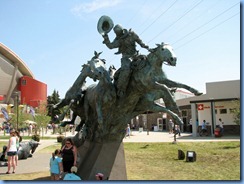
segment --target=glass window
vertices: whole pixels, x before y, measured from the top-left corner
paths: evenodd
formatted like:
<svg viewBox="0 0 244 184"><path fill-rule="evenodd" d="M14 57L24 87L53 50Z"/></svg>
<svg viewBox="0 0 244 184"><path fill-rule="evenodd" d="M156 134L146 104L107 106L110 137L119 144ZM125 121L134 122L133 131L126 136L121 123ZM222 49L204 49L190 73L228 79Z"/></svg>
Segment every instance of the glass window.
<svg viewBox="0 0 244 184"><path fill-rule="evenodd" d="M227 114L227 109L220 109L220 114Z"/></svg>
<svg viewBox="0 0 244 184"><path fill-rule="evenodd" d="M22 80L22 84L23 86L26 85L26 80Z"/></svg>
<svg viewBox="0 0 244 184"><path fill-rule="evenodd" d="M182 116L186 117L187 115L187 111L185 110L182 111Z"/></svg>

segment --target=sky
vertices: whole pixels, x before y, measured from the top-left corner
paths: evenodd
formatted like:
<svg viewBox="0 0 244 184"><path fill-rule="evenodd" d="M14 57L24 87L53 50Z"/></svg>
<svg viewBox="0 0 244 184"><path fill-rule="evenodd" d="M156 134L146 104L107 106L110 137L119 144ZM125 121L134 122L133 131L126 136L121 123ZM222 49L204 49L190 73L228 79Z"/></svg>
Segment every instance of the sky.
<svg viewBox="0 0 244 184"><path fill-rule="evenodd" d="M186 84L195 88L206 94L206 83L213 82L240 79L240 1L236 0L44 0L40 1L26 0L22 1L18 0L0 0L0 42L6 46L19 56L27 65L34 75L35 79L47 84L48 88L48 95L52 94L54 90L58 91L61 98L63 98L66 92L72 85L80 73L81 65L87 62L94 55L94 51L103 52L101 58L106 59L106 63L107 69L112 64L118 69L120 66L120 56L113 55L118 49L109 49L102 43L103 39L97 30L97 22L101 16L106 15L112 19L115 25L119 24L128 29L132 29L150 48L154 48L155 44L163 42L170 44L174 49L177 59L177 67L163 65L163 69L166 73L169 79ZM137 48L141 54L149 54L145 49L141 49L138 44ZM115 35L113 30L108 33L110 40L114 39ZM88 87L94 81L87 79Z"/></svg>

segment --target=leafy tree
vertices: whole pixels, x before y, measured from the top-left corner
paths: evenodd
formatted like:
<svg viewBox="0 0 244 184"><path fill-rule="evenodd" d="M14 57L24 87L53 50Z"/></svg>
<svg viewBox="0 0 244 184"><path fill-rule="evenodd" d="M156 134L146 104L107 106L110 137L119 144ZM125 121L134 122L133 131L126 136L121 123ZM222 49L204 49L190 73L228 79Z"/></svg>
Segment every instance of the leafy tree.
<svg viewBox="0 0 244 184"><path fill-rule="evenodd" d="M59 92L55 90L54 90L52 94L52 95L47 97L47 101L48 113L47 111L48 116L54 117L56 115L61 114L61 111L59 109L55 109L52 113L52 105L57 104L60 100Z"/></svg>
<svg viewBox="0 0 244 184"><path fill-rule="evenodd" d="M231 111L232 115L233 113L234 122L238 125L240 125L240 99L233 101L234 105L234 107Z"/></svg>
<svg viewBox="0 0 244 184"><path fill-rule="evenodd" d="M47 105L45 103L41 103L38 108L35 116L35 122L37 123L36 126L35 133L36 135L38 130L40 135L41 129L43 133L43 128L46 128L48 123L49 123L51 119L48 115L47 117Z"/></svg>
<svg viewBox="0 0 244 184"><path fill-rule="evenodd" d="M18 129L21 130L19 129L23 129L27 128L27 125L25 121L29 119L31 119L31 114L23 112L19 106L18 117L17 114L17 110L14 111L16 111L15 113L11 115L11 118L10 123L12 124L13 128L17 129L17 122L18 124Z"/></svg>

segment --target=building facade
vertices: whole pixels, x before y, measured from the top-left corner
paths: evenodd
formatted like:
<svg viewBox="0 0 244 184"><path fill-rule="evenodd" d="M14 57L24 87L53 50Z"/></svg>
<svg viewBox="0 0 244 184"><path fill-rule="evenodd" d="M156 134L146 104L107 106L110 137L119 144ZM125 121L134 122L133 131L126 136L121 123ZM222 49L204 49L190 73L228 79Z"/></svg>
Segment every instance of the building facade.
<svg viewBox="0 0 244 184"><path fill-rule="evenodd" d="M6 46L0 42L0 106L6 108L9 112L9 107L14 106L18 106L22 104L28 105L33 107L37 107L41 103L46 103L47 99L47 86L46 84L35 79L33 74L23 60L16 54ZM2 112L0 112L0 118L4 118Z"/></svg>
<svg viewBox="0 0 244 184"><path fill-rule="evenodd" d="M229 81L225 81L206 83L206 94L199 96L195 96L192 94L178 89L174 95L177 104L181 112L180 117L184 123L180 127L182 132L192 132L192 136L198 136L198 132L204 119L207 123L207 128L210 135L214 135L214 130L218 122L218 119L221 118L224 123L224 130L225 134L234 135L240 135L240 126L234 122L233 110L241 107L236 107L236 101L240 100L240 80L233 80ZM168 122L171 117L166 114L162 113L154 113L152 114L146 114L140 115L133 119L132 118L131 124L137 128L141 127L145 130L164 131L168 131ZM157 101L163 104L163 99Z"/></svg>

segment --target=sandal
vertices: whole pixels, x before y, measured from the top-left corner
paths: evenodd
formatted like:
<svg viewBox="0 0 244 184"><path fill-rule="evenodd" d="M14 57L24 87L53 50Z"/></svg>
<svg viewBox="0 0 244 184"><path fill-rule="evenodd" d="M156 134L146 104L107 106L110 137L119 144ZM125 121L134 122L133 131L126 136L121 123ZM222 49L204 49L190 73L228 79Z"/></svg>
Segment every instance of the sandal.
<svg viewBox="0 0 244 184"><path fill-rule="evenodd" d="M15 171L11 172L14 173L15 173Z"/></svg>
<svg viewBox="0 0 244 184"><path fill-rule="evenodd" d="M6 174L11 174L8 172L6 172Z"/></svg>

